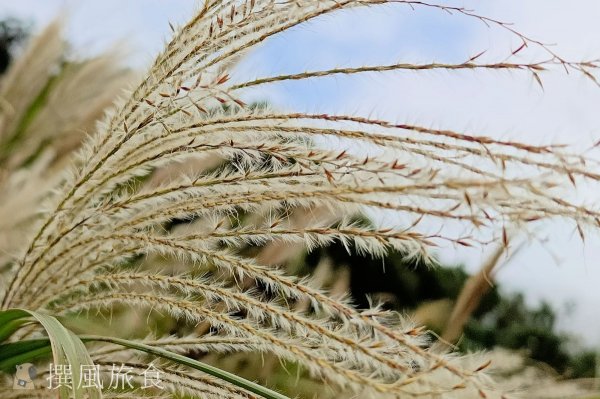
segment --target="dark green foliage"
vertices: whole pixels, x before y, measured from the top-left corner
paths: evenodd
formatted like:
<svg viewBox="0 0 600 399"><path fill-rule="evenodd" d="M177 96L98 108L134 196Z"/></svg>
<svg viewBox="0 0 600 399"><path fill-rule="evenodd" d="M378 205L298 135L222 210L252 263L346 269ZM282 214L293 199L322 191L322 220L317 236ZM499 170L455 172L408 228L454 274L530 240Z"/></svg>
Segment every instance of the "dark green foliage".
<svg viewBox="0 0 600 399"><path fill-rule="evenodd" d="M16 46L24 40L27 35L27 31L22 22L12 18L9 18L3 21L0 21L0 74L2 74L7 68L12 58L12 52Z"/></svg>
<svg viewBox="0 0 600 399"><path fill-rule="evenodd" d="M350 288L355 302L359 308L368 308L368 296L383 292L393 294L396 303L390 305L408 309L414 308L424 301L445 298L455 298L460 291L461 284L469 276L461 269L432 268L416 264L407 264L403 259L401 254L393 253L389 255L383 260L348 252L343 246L335 244L329 247L316 249L307 255L306 263L308 267L314 267L323 255L330 257L337 266L343 265L349 267L351 274Z"/></svg>
<svg viewBox="0 0 600 399"><path fill-rule="evenodd" d="M525 349L532 359L541 361L550 365L562 374L567 370L569 355L565 347L569 340L568 336L560 334L555 331L555 317L554 312L548 304L544 303L537 308L533 309L527 307L521 294L512 296L508 295L498 295L493 307L479 316L471 319L465 330L465 338L461 345L465 349L487 348L497 346L513 349Z"/></svg>

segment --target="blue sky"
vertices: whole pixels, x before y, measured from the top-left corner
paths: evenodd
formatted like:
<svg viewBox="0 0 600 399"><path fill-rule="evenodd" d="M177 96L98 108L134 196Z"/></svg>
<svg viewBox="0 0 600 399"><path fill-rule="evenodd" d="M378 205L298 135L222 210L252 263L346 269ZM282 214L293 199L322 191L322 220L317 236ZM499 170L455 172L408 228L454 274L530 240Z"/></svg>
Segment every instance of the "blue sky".
<svg viewBox="0 0 600 399"><path fill-rule="evenodd" d="M356 112L392 120L476 132L491 136L524 140L532 143L565 142L580 145L600 138L600 90L580 75L543 74L545 89L541 90L528 74L502 72L434 72L398 72L272 85L259 94L282 108L324 112ZM250 77L339 66L399 62L463 61L486 49L481 61L490 60L520 44L515 38L498 29L490 29L476 21L427 9L392 6L357 10L319 19L274 38L256 50L239 68ZM0 0L0 16L12 15L28 19L40 27L62 12L67 12L67 36L77 54L93 54L121 41L128 50L128 63L138 68L146 67L170 33L168 22L183 23L192 15L196 3L190 0ZM600 300L600 240L593 238L583 248L573 231L551 223L541 235L549 240L544 245L532 243L500 271L498 278L508 291L523 291L530 303L548 299L561 313L560 326L566 330L580 332L588 344L600 345L600 320L597 310ZM510 0L481 2L464 0L443 2L476 9L479 13L514 23L519 30L549 43L556 43L553 49L568 58L576 60L600 58L600 2L593 0ZM476 270L485 254L480 251L450 248L440 251L441 259L454 263L464 262L470 270ZM570 315L565 310L570 302L576 303L576 310Z"/></svg>

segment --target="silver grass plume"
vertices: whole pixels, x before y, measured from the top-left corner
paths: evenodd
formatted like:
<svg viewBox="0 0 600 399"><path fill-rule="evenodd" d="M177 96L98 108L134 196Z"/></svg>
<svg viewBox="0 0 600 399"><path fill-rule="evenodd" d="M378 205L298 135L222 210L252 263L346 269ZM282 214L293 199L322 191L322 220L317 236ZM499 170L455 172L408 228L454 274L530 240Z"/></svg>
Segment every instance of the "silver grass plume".
<svg viewBox="0 0 600 399"><path fill-rule="evenodd" d="M491 239L509 245L503 225L522 229L543 218L569 218L581 233L600 224L598 209L564 200L564 190L582 180L598 181L597 162L559 146L536 146L472 134L347 115L308 114L247 106L241 98L250 88L277 82L374 71L448 69L510 69L531 73L537 81L542 70L558 66L592 77L593 62L573 63L565 61L538 42L516 32L509 25L463 9L417 1L381 0L297 1L205 1L190 22L179 28L139 85L116 102L62 176L62 182L47 196L31 235L23 244L4 286L2 309L23 308L64 315L129 307L161 312L194 325L207 322L212 328L211 334L145 340L152 346L184 349L190 346L213 352L264 352L298 364L339 391L370 397L452 396L492 397L498 393L485 374L488 362L471 360L430 349L425 331L396 314L378 309L356 310L347 299L334 299L308 279L300 279L240 253L240 247L273 243L301 243L309 248L339 241L379 257L391 249L431 263L430 249L442 240L465 246L481 244L470 234L455 236L419 234L418 225L425 219L444 224L458 221L468 229L490 231ZM233 82L228 72L251 49L272 36L326 14L355 7L387 5L435 8L468 16L509 31L524 42L519 51L528 46L540 46L551 59L532 64L502 62L479 64L476 57L459 64L401 64L317 71ZM164 365L172 389L201 397L254 397L245 391L224 382ZM398 211L409 221L404 229L378 229L354 223L338 215L353 215L367 208ZM176 175L144 185L148 175L177 163L216 157L228 160L234 167ZM133 269L122 267L140 259L158 255L181 260L190 267L177 273L161 272L142 262ZM318 209L326 217L300 224L287 224L285 214L296 209ZM105 345L91 352L98 364L123 351ZM240 214L255 212L274 215L250 225L235 223ZM200 229L174 229L168 226L180 220L198 220ZM334 138L342 149L315 145L315 138ZM132 353L121 353L132 367L140 367ZM243 280L256 282L262 289L241 284ZM352 151L359 143L369 155Z"/></svg>

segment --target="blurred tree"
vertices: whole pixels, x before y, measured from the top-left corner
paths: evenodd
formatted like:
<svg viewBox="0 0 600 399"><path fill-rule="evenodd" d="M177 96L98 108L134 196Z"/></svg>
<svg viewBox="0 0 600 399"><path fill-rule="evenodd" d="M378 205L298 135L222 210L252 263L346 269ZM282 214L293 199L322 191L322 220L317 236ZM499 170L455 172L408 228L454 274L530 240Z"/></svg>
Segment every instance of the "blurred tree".
<svg viewBox="0 0 600 399"><path fill-rule="evenodd" d="M28 30L21 21L13 18L8 18L0 22L0 74L2 74L7 68L10 63L14 49L27 37Z"/></svg>

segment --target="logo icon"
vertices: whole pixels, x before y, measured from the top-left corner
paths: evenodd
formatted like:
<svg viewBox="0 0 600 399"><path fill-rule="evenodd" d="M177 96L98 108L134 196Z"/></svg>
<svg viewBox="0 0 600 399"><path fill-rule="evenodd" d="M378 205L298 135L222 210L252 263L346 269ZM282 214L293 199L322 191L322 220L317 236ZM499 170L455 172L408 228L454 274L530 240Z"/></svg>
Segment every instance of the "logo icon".
<svg viewBox="0 0 600 399"><path fill-rule="evenodd" d="M17 365L13 385L13 389L35 389L33 381L37 375L37 371L33 364L29 363L24 363L26 364Z"/></svg>

